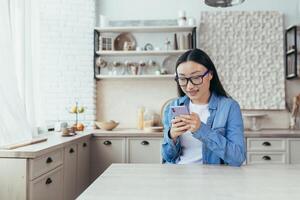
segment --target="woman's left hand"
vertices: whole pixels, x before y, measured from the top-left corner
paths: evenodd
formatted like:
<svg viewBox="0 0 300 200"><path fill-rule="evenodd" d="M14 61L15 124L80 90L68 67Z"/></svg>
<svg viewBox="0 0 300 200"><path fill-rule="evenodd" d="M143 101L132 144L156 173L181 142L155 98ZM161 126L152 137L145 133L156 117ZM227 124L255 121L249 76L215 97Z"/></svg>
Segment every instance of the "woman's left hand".
<svg viewBox="0 0 300 200"><path fill-rule="evenodd" d="M190 127L189 131L194 132L198 130L201 126L201 122L199 116L195 113L193 112L189 115L180 115L179 118L181 118L182 121L188 123L186 124L190 124L191 129Z"/></svg>

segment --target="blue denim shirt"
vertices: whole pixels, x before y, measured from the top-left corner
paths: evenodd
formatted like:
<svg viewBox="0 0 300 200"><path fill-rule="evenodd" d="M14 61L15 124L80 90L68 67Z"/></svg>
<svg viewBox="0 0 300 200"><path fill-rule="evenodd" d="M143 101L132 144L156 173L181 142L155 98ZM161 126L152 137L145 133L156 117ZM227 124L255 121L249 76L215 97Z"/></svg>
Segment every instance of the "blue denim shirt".
<svg viewBox="0 0 300 200"><path fill-rule="evenodd" d="M206 124L202 123L199 129L193 133L194 137L202 141L202 158L204 164L220 164L222 163L234 166L240 166L244 161L246 157L244 138L244 127L240 108L238 103L231 98L221 97L212 92L208 106L210 114ZM181 146L179 136L175 142L170 138L169 133L171 126L172 115L170 110L170 106L186 105L188 108L190 100L187 96L184 96L176 99L169 104L164 111L164 116L163 120L164 128L164 140L162 146L162 156L164 160L169 163L176 163L176 161L181 154Z"/></svg>

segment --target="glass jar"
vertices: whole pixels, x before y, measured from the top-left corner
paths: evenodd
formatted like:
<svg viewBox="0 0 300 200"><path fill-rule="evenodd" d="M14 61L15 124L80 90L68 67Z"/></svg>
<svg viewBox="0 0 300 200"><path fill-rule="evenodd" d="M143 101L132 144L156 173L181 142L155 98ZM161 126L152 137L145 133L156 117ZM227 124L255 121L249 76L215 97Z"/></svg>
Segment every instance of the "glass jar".
<svg viewBox="0 0 300 200"><path fill-rule="evenodd" d="M155 117L153 112L147 109L146 109L144 113L144 128L153 127L154 125L154 119Z"/></svg>

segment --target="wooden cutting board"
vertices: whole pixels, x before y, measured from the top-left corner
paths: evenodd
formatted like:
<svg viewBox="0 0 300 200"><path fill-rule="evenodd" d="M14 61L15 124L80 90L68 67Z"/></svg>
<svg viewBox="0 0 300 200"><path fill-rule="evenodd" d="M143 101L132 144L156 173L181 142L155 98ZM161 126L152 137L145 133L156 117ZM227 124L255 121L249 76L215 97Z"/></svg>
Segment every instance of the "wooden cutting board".
<svg viewBox="0 0 300 200"><path fill-rule="evenodd" d="M21 143L12 144L0 147L0 149L10 150L25 146L26 146L39 143L47 141L47 138L35 138L27 141L19 142Z"/></svg>

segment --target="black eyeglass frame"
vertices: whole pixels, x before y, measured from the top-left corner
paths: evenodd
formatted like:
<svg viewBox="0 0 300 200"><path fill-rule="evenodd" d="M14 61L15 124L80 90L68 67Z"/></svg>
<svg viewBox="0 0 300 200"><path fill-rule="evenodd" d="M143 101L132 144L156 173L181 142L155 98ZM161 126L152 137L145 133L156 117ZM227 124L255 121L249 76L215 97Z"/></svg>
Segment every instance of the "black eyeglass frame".
<svg viewBox="0 0 300 200"><path fill-rule="evenodd" d="M186 84L184 85L179 84L179 78L177 74L175 78L176 79L174 79L178 84L179 85L183 87L187 86L189 81L194 85L201 85L203 83L203 79L210 71L211 70L207 70L204 74L190 77L189 78L185 77L184 78L186 80ZM193 79L198 79L196 78L201 78L201 82L199 84L195 84L192 80ZM182 78L184 77L180 77Z"/></svg>

